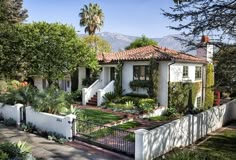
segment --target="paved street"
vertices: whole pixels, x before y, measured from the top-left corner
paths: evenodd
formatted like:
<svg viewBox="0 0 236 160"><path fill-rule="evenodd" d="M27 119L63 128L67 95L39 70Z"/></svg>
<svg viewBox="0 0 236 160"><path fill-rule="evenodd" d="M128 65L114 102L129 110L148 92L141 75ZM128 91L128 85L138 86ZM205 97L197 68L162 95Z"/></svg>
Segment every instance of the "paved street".
<svg viewBox="0 0 236 160"><path fill-rule="evenodd" d="M22 141L26 141L32 148L32 152L35 157L45 159L68 160L105 160L124 159L105 152L101 150L97 150L87 147L83 147L81 144L80 146L75 148L67 145L62 145L38 136L33 134L31 134L21 131L18 130L13 127L7 127L1 124L0 125L0 142L7 141L16 142L20 140Z"/></svg>

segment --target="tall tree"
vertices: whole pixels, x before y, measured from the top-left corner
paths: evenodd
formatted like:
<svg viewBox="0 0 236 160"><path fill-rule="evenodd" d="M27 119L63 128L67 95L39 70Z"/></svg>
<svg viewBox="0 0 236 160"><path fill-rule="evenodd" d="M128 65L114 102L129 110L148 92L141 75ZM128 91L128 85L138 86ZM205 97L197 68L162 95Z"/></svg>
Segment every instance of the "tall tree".
<svg viewBox="0 0 236 160"><path fill-rule="evenodd" d="M73 27L57 23L36 22L38 23L16 25L17 27L15 34L18 38L17 40L5 45L3 51L10 48L8 52L2 52L5 53L1 55L3 58L0 65L1 71L6 71L3 73L12 73L13 76L16 71L23 73L26 77L30 75L39 75L48 80L49 84L51 84L76 70L78 64L84 65L92 68L96 68L97 61L96 60L96 55L77 35ZM16 52L10 52L15 49L18 51Z"/></svg>
<svg viewBox="0 0 236 160"><path fill-rule="evenodd" d="M7 23L13 24L17 23L22 22L28 17L26 9L23 9L23 0L0 0L0 23L9 22Z"/></svg>
<svg viewBox="0 0 236 160"><path fill-rule="evenodd" d="M96 53L101 53L105 52L106 53L110 53L112 51L110 43L102 38L96 35L88 35L90 36L86 36L83 38L85 42L86 43L93 48L95 48Z"/></svg>
<svg viewBox="0 0 236 160"><path fill-rule="evenodd" d="M179 24L176 26L168 26L172 29L180 31L183 31L183 35L191 37L193 38L188 42L194 42L192 41L200 38L198 37L204 34L207 35L211 35L214 39L214 44L220 47L225 44L223 43L230 39L235 41L236 37L236 33L235 29L236 23L236 0L196 0L173 0L177 4L172 7L170 12L166 11L162 11L164 15L171 20Z"/></svg>
<svg viewBox="0 0 236 160"><path fill-rule="evenodd" d="M220 91L232 92L236 93L236 62L236 47L229 47L231 48L226 48L222 49L217 53L214 55L215 67L216 86L216 88L220 89Z"/></svg>
<svg viewBox="0 0 236 160"><path fill-rule="evenodd" d="M100 30L100 29L104 22L104 15L102 10L98 4L94 4L90 3L89 5L84 5L84 8L82 8L80 14L79 12L80 20L80 26L85 27L85 32L88 32L89 35L94 35L96 31L96 30Z"/></svg>
<svg viewBox="0 0 236 160"><path fill-rule="evenodd" d="M151 45L157 45L159 44L155 41L149 38L144 35L141 36L143 37L138 38L128 46L125 48L126 50L140 47Z"/></svg>

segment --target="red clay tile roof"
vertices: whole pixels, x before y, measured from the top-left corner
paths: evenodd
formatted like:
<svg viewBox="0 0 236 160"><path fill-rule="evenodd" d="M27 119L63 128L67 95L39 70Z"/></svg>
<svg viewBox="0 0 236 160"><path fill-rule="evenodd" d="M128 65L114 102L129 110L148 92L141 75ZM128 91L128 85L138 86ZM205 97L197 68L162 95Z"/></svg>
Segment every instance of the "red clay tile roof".
<svg viewBox="0 0 236 160"><path fill-rule="evenodd" d="M118 61L132 61L151 60L149 59L153 57L157 60L162 61L168 60L167 61L171 60L187 62L200 63L207 63L207 61L203 59L184 53L173 50L170 49L157 46L149 45L151 46L139 47L141 48L131 49L126 51L115 53L111 53L99 54L98 53L97 58L100 63L114 63Z"/></svg>

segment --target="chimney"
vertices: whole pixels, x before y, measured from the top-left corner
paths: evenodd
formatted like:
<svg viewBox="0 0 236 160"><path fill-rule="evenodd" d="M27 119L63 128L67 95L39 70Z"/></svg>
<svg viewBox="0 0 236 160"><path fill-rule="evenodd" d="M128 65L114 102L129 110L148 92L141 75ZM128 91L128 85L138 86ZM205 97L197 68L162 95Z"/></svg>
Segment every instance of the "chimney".
<svg viewBox="0 0 236 160"><path fill-rule="evenodd" d="M197 54L196 56L207 60L210 63L212 63L213 53L213 45L209 44L210 40L208 36L204 35L203 35L201 39L201 44L199 48L197 48Z"/></svg>
<svg viewBox="0 0 236 160"><path fill-rule="evenodd" d="M209 43L210 41L209 37L207 35L203 35L201 39L201 42L204 43Z"/></svg>

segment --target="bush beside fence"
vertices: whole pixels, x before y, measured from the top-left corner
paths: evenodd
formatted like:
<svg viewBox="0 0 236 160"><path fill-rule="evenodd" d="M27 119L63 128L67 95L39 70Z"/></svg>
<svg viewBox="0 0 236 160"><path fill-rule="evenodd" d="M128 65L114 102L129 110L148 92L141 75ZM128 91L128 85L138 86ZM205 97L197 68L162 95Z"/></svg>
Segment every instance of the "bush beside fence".
<svg viewBox="0 0 236 160"><path fill-rule="evenodd" d="M10 105L6 104L0 103L0 117L1 115L3 119L9 119L11 118L15 120L17 125L19 126L20 125L21 117L21 113L20 108L24 106L21 104Z"/></svg>
<svg viewBox="0 0 236 160"><path fill-rule="evenodd" d="M143 129L137 130L135 133L135 160L149 160L160 156L171 150L176 147L185 146L192 144L197 140L216 130L220 128L224 125L233 120L236 120L236 100L232 101L219 107L214 107L204 112L200 113L196 115L189 115L185 116L181 119L175 120L169 123L154 129L150 131Z"/></svg>

